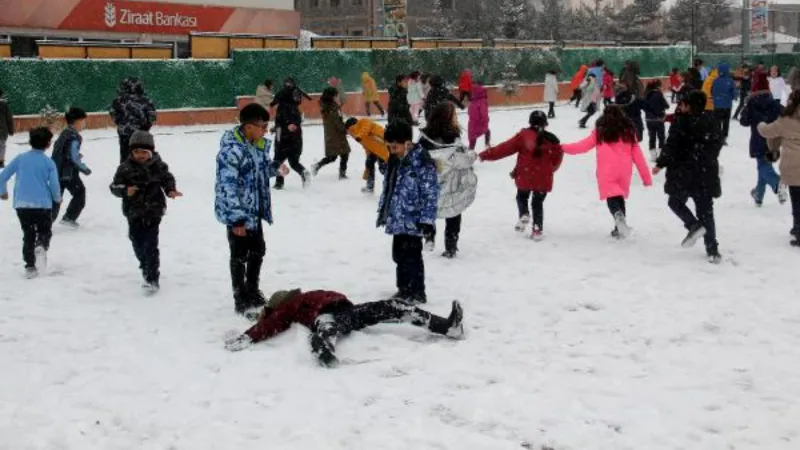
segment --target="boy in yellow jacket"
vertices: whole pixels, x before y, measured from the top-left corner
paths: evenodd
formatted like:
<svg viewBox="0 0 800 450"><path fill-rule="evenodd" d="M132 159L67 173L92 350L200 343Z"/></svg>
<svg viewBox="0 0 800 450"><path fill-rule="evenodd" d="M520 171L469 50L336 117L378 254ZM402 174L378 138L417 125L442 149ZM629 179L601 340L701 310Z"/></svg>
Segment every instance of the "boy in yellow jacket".
<svg viewBox="0 0 800 450"><path fill-rule="evenodd" d="M384 139L384 128L379 125L375 122L365 118L361 119L351 118L345 122L348 134L361 144L367 154L365 169L363 177L367 183L361 192L368 193L373 193L375 181L375 166L380 160L379 169L383 174L385 170L385 164L389 157L389 151Z"/></svg>

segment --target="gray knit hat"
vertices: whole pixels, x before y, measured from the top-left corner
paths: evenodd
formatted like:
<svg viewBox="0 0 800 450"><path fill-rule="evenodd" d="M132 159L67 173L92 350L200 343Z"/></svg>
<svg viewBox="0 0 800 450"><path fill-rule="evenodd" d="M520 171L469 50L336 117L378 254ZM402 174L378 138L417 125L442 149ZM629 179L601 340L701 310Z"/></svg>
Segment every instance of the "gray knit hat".
<svg viewBox="0 0 800 450"><path fill-rule="evenodd" d="M291 290L285 290L275 291L269 299L266 305L269 308L276 308L285 302L290 300L301 293L301 289L293 289Z"/></svg>
<svg viewBox="0 0 800 450"><path fill-rule="evenodd" d="M150 151L154 151L155 149L154 137L148 132L139 130L133 133L129 141L129 147L132 151L136 149L145 149Z"/></svg>

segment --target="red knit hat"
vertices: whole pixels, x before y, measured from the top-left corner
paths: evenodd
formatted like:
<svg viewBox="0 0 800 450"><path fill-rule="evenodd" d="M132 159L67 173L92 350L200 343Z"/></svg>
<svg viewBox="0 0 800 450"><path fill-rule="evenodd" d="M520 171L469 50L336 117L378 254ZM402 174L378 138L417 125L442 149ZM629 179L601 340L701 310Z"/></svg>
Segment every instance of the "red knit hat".
<svg viewBox="0 0 800 450"><path fill-rule="evenodd" d="M763 90L769 91L770 87L768 79L768 74L763 71L756 71L753 76L753 81L752 90L753 92L760 91L765 91Z"/></svg>

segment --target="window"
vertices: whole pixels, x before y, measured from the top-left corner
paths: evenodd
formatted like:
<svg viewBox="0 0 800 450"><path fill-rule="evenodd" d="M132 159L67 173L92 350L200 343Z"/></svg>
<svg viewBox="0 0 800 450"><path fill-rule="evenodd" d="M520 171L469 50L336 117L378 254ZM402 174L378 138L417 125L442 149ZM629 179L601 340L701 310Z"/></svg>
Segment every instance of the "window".
<svg viewBox="0 0 800 450"><path fill-rule="evenodd" d="M309 0L309 8L319 8L319 0Z"/></svg>
<svg viewBox="0 0 800 450"><path fill-rule="evenodd" d="M333 8L338 8L340 5L340 0L330 0L330 7Z"/></svg>
<svg viewBox="0 0 800 450"><path fill-rule="evenodd" d="M351 29L350 31L350 35L353 36L364 36L364 30L360 29Z"/></svg>

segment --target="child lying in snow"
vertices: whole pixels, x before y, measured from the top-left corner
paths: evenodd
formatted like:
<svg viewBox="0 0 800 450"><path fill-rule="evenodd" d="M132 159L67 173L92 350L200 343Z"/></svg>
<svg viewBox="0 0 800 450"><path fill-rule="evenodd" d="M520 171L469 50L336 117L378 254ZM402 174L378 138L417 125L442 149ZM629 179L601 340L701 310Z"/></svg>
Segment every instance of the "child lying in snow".
<svg viewBox="0 0 800 450"><path fill-rule="evenodd" d="M350 333L376 324L404 322L421 327L427 327L429 331L456 339L463 338L463 310L457 301L453 301L452 310L448 318L440 317L398 300L386 300L355 305L343 294L337 292L317 290L303 293L299 288L288 291L277 291L270 298L257 323L243 334L226 342L226 349L233 351L243 350L254 343L268 339L290 328L293 323L299 323L312 330L311 341L312 352L316 355L320 364L326 367L332 367L339 363L334 353L336 340Z"/></svg>

